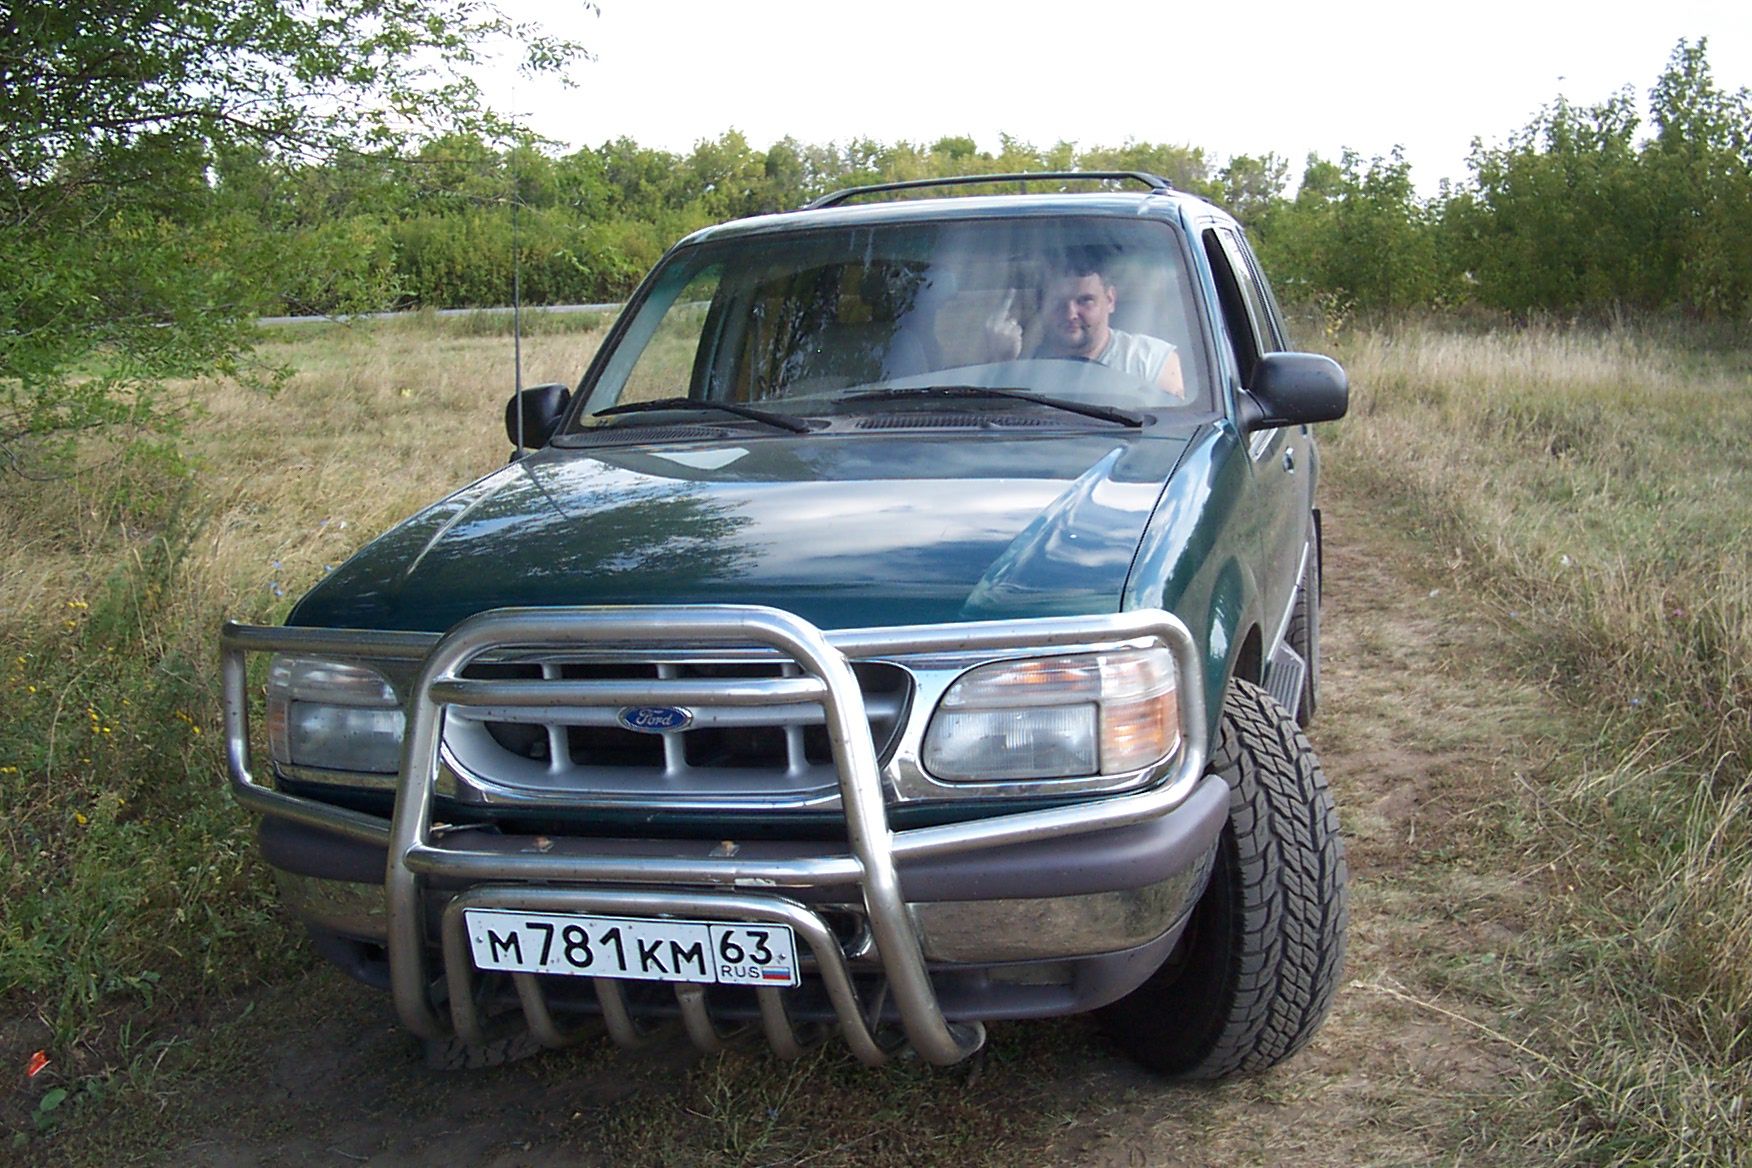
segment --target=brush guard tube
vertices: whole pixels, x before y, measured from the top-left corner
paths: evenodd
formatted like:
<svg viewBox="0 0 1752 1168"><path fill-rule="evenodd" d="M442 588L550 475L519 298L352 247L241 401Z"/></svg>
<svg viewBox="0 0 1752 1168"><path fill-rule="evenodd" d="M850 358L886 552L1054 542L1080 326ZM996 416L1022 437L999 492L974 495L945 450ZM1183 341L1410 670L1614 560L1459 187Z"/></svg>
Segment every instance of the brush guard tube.
<svg viewBox="0 0 1752 1168"><path fill-rule="evenodd" d="M463 930L463 911L475 907L785 923L804 941L848 1045L862 1062L879 1065L889 1054L872 1030L875 1010L859 1000L842 947L823 918L782 890L848 884L859 886L884 985L909 1045L928 1062L945 1066L969 1057L984 1043L981 1024L949 1022L941 1011L896 871L897 857L931 856L1119 827L1156 818L1183 802L1202 774L1206 757L1206 721L1192 638L1180 620L1161 610L1083 617L825 633L790 613L754 605L496 609L469 618L438 639L422 633L253 627L227 622L221 637L227 759L233 793L248 809L387 846L387 946L392 995L402 1024L424 1039L479 1042L486 1032L475 1004L476 975ZM801 701L819 703L824 715L847 829L849 853L751 862L732 858L602 857L473 851L433 845L433 815L444 713L450 706L538 712L573 705L783 706ZM1167 774L1150 789L1075 804L896 832L889 827L881 777L859 687L846 658L953 652L1051 650L1138 639L1152 639L1171 650L1177 674L1181 743ZM422 662L408 701L408 723L391 820L268 789L251 775L246 656L254 650ZM767 679L481 680L461 676L471 661L498 650L749 648L769 649L799 668L800 676ZM434 877L472 885L444 910L440 951L448 1010L435 1006L424 907L426 881ZM575 1042L553 1018L537 975L511 975L530 1032L545 1046ZM777 988L757 988L762 1030L776 1053L793 1055L802 1048ZM616 1042L631 1046L641 1038L616 981L592 979L605 1024ZM675 991L682 1018L696 1044L709 1048L719 1041L699 987L679 983Z"/></svg>

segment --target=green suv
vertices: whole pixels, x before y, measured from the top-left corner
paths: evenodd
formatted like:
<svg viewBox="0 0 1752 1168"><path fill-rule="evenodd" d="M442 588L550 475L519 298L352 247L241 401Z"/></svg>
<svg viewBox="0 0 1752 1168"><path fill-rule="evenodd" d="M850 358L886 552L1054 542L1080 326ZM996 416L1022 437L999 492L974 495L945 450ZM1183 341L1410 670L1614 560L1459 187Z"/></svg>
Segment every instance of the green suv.
<svg viewBox="0 0 1752 1168"><path fill-rule="evenodd" d="M525 389L506 408L513 460L378 537L301 598L283 628L227 625L223 633L230 774L285 899L325 958L391 994L400 1019L443 1057L486 1062L517 1045L562 1046L603 1032L630 1046L667 1018L709 1050L740 1024L757 1025L781 1055L834 1031L867 1064L907 1047L934 1064L969 1057L992 1021L1097 1011L1126 1052L1164 1074L1210 1078L1271 1065L1305 1044L1329 1008L1344 951L1346 867L1330 792L1301 728L1319 701L1320 530L1312 424L1344 414L1349 387L1336 363L1288 348L1280 312L1235 220L1151 175L1072 173L901 183L839 192L798 211L714 226L677 243L636 291L578 385ZM1039 192L920 197L922 189L996 182Z"/></svg>

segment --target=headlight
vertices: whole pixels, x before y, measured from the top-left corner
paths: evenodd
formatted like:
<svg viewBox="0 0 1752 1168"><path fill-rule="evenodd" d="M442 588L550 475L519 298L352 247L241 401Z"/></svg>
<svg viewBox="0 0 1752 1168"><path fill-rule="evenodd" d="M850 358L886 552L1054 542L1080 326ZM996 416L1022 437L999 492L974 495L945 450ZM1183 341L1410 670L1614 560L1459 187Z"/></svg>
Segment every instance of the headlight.
<svg viewBox="0 0 1752 1168"><path fill-rule="evenodd" d="M926 733L922 758L926 771L945 781L967 781L1076 778L1130 772L1167 757L1179 744L1179 714L1173 660L1167 649L1151 648L1011 661L976 668L958 678L945 693Z"/></svg>
<svg viewBox="0 0 1752 1168"><path fill-rule="evenodd" d="M405 715L389 682L376 671L360 665L279 655L270 663L267 705L270 750L276 763L333 770L392 775L398 771Z"/></svg>

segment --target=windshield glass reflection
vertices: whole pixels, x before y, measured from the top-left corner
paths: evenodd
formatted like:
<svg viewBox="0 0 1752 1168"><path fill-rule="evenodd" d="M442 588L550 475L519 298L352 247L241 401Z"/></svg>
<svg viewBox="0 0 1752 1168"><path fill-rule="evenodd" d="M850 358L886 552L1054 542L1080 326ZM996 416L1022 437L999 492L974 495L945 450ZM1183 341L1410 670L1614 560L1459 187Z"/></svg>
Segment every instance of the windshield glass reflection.
<svg viewBox="0 0 1752 1168"><path fill-rule="evenodd" d="M782 413L826 414L919 408L907 395L872 396L868 390L968 386L1013 389L1127 409L1159 410L1207 404L1209 394L1186 271L1173 229L1161 223L1054 217L896 224L711 241L679 251L660 271L590 394L580 426L673 423L675 412L594 417L613 406L675 398L736 403ZM1011 402L967 399L965 409L1015 409Z"/></svg>

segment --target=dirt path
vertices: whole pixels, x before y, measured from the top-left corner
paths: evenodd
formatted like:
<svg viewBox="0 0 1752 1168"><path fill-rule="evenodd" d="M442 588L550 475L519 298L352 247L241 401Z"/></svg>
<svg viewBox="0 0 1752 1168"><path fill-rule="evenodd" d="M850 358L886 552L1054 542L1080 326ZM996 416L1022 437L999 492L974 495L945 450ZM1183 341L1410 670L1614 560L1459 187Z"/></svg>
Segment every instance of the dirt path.
<svg viewBox="0 0 1752 1168"><path fill-rule="evenodd" d="M1333 1015L1313 1045L1275 1072L1213 1087L1164 1086L1126 1064L1082 1021L998 1028L989 1052L971 1066L938 1072L905 1063L870 1073L829 1051L787 1068L754 1049L706 1059L675 1038L633 1055L600 1044L484 1072L433 1073L390 1020L385 1002L322 970L256 1001L248 1016L213 1029L156 1086L162 1110L129 1109L106 1134L76 1133L53 1149L80 1164L132 1159L202 1166L356 1165L767 1164L913 1163L1196 1166L1270 1163L1367 1165L1490 1161L1489 1137L1468 1100L1500 1092L1519 1072L1506 1049L1454 1015L1492 1021L1489 972L1531 891L1510 877L1488 806L1515 787L1535 699L1490 673L1491 633L1466 615L1446 586L1351 498L1328 500L1324 705L1312 735L1334 784L1350 848L1353 907L1348 972Z"/></svg>
<svg viewBox="0 0 1752 1168"><path fill-rule="evenodd" d="M1311 734L1335 791L1349 851L1352 916L1345 985L1325 1026L1309 1048L1270 1074L1204 1091L1139 1089L1103 1133L1063 1162L1083 1165L1426 1164L1488 1160L1496 1133L1479 1129L1474 1104L1501 1092L1525 1072L1479 1026L1494 1023L1490 995L1480 992L1505 945L1515 937L1531 888L1525 879L1500 875L1505 845L1493 828L1494 808L1515 795L1543 703L1499 670L1492 632L1457 601L1441 565L1416 560L1425 550L1392 538L1356 499L1328 498L1323 704Z"/></svg>

